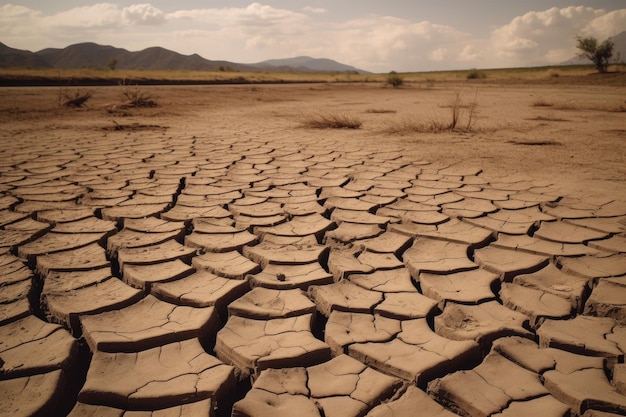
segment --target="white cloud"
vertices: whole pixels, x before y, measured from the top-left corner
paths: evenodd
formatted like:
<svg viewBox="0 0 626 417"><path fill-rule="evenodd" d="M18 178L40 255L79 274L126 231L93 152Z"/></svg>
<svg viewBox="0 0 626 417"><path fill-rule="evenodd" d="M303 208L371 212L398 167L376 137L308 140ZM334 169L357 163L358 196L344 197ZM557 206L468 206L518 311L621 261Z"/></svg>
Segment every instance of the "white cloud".
<svg viewBox="0 0 626 417"><path fill-rule="evenodd" d="M503 66L527 66L556 63L564 60L574 55L574 39L589 23L605 14L604 10L580 6L572 6L560 9L555 7L544 11L534 11L515 18L508 24L495 29L491 36L491 48L490 55L501 60Z"/></svg>
<svg viewBox="0 0 626 417"><path fill-rule="evenodd" d="M331 58L357 67L377 72L449 69L473 67L506 67L540 65L561 62L575 55L575 35L591 35L604 39L626 28L626 8L610 12L583 6L560 8L529 12L511 19L509 23L493 29L488 37L478 38L441 22L415 21L393 16L361 15L342 21L327 21L325 9L307 6L296 11L253 2L243 7L181 9L168 13L148 3L138 3L126 7L104 2L87 6L68 9L56 14L46 15L34 9L10 4L0 6L0 40L12 47L34 50L50 47L63 47L73 43L91 41L136 50L158 45L186 54L197 53L209 59L221 59L239 62L255 62L267 59L303 55Z"/></svg>
<svg viewBox="0 0 626 417"><path fill-rule="evenodd" d="M458 55L458 60L461 62L469 62L476 63L484 60L484 58L481 54L477 52L475 47L472 45L466 45L461 51Z"/></svg>
<svg viewBox="0 0 626 417"><path fill-rule="evenodd" d="M456 48L456 44L462 41L467 35L448 26L435 24L427 21L413 22L403 19L386 16L370 16L334 25L325 35L327 53L334 53L333 59L342 60L358 67L384 72L394 69L400 71L407 71L413 68L433 68L440 64L443 52Z"/></svg>
<svg viewBox="0 0 626 417"><path fill-rule="evenodd" d="M607 38L618 34L626 29L626 9L622 9L620 10L616 10L602 15L594 19L585 26L581 31L580 36L594 36L601 40L603 40Z"/></svg>
<svg viewBox="0 0 626 417"><path fill-rule="evenodd" d="M327 10L323 8L318 8L309 6L305 6L302 10L305 12L309 13L318 14L323 14L327 13Z"/></svg>
<svg viewBox="0 0 626 417"><path fill-rule="evenodd" d="M75 8L44 18L43 23L53 28L80 29L80 28L94 30L110 29L122 25L122 12L117 5L109 3L99 3L94 5Z"/></svg>
<svg viewBox="0 0 626 417"><path fill-rule="evenodd" d="M122 10L122 16L127 23L132 24L146 24L150 25L163 23L165 20L165 14L159 9L154 7L150 4L137 4L126 7Z"/></svg>

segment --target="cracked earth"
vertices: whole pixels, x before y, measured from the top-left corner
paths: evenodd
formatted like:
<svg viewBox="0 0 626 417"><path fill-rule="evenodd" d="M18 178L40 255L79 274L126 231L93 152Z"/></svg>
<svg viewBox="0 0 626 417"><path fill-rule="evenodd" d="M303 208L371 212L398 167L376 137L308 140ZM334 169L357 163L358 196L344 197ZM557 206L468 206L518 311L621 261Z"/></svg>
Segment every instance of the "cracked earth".
<svg viewBox="0 0 626 417"><path fill-rule="evenodd" d="M531 122L528 118L548 110L529 107L534 97L546 95L571 102L624 99L624 88L483 85L479 102L481 131L464 133L389 135L382 127L398 121L408 107L419 113L443 104L454 88L394 90L371 86L257 86L153 87L161 96L159 107L121 116L103 110L116 92L104 86L95 91L102 101L83 111L54 108L55 89L1 89L7 107L0 128L0 387L0 415L15 416L370 416L460 416L509 417L534 415L604 417L626 414L626 161L622 113L568 109L569 125ZM360 131L310 130L298 126L298 117L323 108L348 111L366 120ZM545 136L559 145L524 147L521 143ZM111 119L128 118L127 130L108 130ZM130 129L135 122L155 129Z"/></svg>

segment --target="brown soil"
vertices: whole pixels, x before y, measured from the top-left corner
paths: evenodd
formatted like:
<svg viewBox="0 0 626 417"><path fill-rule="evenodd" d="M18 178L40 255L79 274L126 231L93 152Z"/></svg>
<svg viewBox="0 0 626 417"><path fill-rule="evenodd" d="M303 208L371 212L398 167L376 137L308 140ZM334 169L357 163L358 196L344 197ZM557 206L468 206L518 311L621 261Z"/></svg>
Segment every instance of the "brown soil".
<svg viewBox="0 0 626 417"><path fill-rule="evenodd" d="M0 90L0 140L30 138L50 142L92 137L105 140L108 135L147 134L187 137L223 138L249 136L265 140L294 138L315 140L321 138L367 143L402 144L419 159L443 165L458 164L481 168L489 176L520 174L559 182L569 190L586 190L602 188L624 195L626 174L625 87L480 84L456 84L444 83L428 88L415 84L399 89L386 88L378 84L339 84L208 86L145 86L140 88L159 102L156 108L126 108L119 87L90 87L95 92L84 108L77 109L58 106L59 87L4 88ZM446 125L451 117L450 101L459 90L464 104L476 103L477 117L470 129L432 133L413 132L405 126L417 123L427 124L437 120ZM301 126L301 121L308 116L320 114L347 115L362 121L361 129L309 129Z"/></svg>

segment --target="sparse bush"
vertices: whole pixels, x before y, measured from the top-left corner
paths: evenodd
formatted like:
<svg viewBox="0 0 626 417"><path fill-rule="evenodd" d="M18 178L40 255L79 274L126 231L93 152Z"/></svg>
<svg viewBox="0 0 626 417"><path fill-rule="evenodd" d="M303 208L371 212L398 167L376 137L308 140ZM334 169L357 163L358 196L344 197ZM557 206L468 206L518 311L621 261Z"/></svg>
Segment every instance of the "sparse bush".
<svg viewBox="0 0 626 417"><path fill-rule="evenodd" d="M316 113L318 114L306 115L300 116L300 122L303 127L319 129L359 129L362 125L362 120L348 114L340 113Z"/></svg>
<svg viewBox="0 0 626 417"><path fill-rule="evenodd" d="M386 83L390 85L394 88L398 88L404 84L404 78L394 71L392 71L388 74Z"/></svg>
<svg viewBox="0 0 626 417"><path fill-rule="evenodd" d="M406 119L387 128L386 133L436 133L448 131L465 132L472 132L476 131L475 124L478 112L477 110L478 104L477 102L478 92L475 92L473 100L467 103L463 101L462 90L459 90L454 93L449 103L442 107L450 108L450 121L444 121L439 118L434 117L426 121L420 121L413 119Z"/></svg>
<svg viewBox="0 0 626 417"><path fill-rule="evenodd" d="M68 107L75 107L79 108L84 106L89 99L93 96L93 90L82 91L78 89L71 91L66 87L60 88L59 93L58 101L60 105Z"/></svg>
<svg viewBox="0 0 626 417"><path fill-rule="evenodd" d="M559 70L555 69L549 69L546 73L548 77L552 78L556 78L560 77L561 74Z"/></svg>
<svg viewBox="0 0 626 417"><path fill-rule="evenodd" d="M592 37L583 38L577 35L576 40L576 47L579 51L578 56L582 58L586 58L593 62L593 63L600 73L607 73L611 57L613 56L614 42L609 38L599 44L596 38Z"/></svg>
<svg viewBox="0 0 626 417"><path fill-rule="evenodd" d="M124 106L129 107L156 107L157 103L155 99L149 94L144 92L140 89L138 85L133 85L122 81L119 86L122 88L121 93L125 101Z"/></svg>
<svg viewBox="0 0 626 417"><path fill-rule="evenodd" d="M476 69L471 69L468 74L467 77L467 79L482 79L486 78L486 74Z"/></svg>
<svg viewBox="0 0 626 417"><path fill-rule="evenodd" d="M115 70L118 63L118 60L114 58L111 59L110 58L107 64L107 67L111 70Z"/></svg>

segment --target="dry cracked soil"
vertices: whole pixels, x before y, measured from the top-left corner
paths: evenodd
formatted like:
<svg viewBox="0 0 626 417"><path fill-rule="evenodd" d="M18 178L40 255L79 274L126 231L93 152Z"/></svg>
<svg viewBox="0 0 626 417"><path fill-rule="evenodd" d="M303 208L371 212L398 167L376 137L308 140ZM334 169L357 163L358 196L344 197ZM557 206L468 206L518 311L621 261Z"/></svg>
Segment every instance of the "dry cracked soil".
<svg viewBox="0 0 626 417"><path fill-rule="evenodd" d="M396 90L368 84L140 87L157 99L158 107L144 109L119 107L119 88L97 86L86 108L70 109L57 106L58 88L0 88L0 416L326 416L469 416L473 417L566 416L606 417L626 414L626 165L624 87L507 84L495 83L415 85ZM450 98L463 91L462 111L474 109L472 128L434 133L409 128L448 118ZM301 126L312 114L352 116L363 123L360 129L314 129Z"/></svg>

